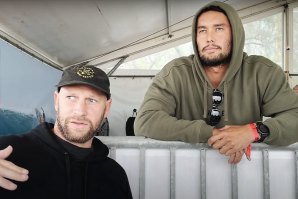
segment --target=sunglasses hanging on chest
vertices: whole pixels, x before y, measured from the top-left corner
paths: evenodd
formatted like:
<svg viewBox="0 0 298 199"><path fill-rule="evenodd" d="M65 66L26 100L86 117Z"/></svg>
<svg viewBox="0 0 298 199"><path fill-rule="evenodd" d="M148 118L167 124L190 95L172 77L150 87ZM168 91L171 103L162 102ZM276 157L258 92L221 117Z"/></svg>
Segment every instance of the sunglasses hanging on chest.
<svg viewBox="0 0 298 199"><path fill-rule="evenodd" d="M220 90L216 89L214 89L212 95L212 108L208 113L208 119L207 124L213 126L217 125L220 121L222 116L223 116L223 111L221 111L217 108L222 104L223 100L223 94Z"/></svg>

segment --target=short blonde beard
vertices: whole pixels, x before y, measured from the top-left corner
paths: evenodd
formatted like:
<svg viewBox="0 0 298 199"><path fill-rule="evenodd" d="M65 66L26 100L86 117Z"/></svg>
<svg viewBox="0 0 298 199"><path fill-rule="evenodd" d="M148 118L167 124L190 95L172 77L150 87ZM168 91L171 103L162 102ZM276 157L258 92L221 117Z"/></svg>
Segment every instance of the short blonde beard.
<svg viewBox="0 0 298 199"><path fill-rule="evenodd" d="M102 115L98 123L94 127L91 122L91 121L85 118L84 117L84 121L86 121L90 124L90 128L88 132L84 135L80 137L78 137L71 135L71 133L68 127L68 123L69 118L64 118L64 123L62 123L63 119L63 118L60 117L59 107L58 107L56 120L57 126L61 134L65 139L66 140L70 142L75 143L81 144L85 143L90 140L94 137L98 128L100 128L100 126L102 122L104 116ZM78 118L81 119L83 118Z"/></svg>

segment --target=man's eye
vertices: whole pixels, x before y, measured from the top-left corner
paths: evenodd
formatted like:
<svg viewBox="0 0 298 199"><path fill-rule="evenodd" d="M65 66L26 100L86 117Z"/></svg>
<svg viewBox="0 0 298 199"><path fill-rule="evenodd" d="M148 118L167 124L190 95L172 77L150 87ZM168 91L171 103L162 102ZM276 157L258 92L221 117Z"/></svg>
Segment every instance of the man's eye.
<svg viewBox="0 0 298 199"><path fill-rule="evenodd" d="M87 100L92 103L96 103L97 101L97 100L90 98Z"/></svg>
<svg viewBox="0 0 298 199"><path fill-rule="evenodd" d="M199 33L203 33L207 31L203 29L202 29L201 29L197 32Z"/></svg>
<svg viewBox="0 0 298 199"><path fill-rule="evenodd" d="M73 96L66 96L66 98L70 100L74 100L76 98Z"/></svg>

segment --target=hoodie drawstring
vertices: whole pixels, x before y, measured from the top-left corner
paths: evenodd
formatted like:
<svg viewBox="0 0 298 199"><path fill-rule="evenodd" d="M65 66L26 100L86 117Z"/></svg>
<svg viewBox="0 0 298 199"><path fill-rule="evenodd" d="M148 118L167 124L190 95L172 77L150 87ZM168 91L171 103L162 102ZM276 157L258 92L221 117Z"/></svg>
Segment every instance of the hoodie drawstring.
<svg viewBox="0 0 298 199"><path fill-rule="evenodd" d="M88 161L85 166L84 182L84 189L83 190L84 194L83 192L84 197L82 198L87 199L87 187L88 173L88 165L89 167L88 163Z"/></svg>
<svg viewBox="0 0 298 199"><path fill-rule="evenodd" d="M69 155L66 151L64 154L65 156L65 160L67 175L67 198L70 199L71 199L71 177L70 164L70 160Z"/></svg>
<svg viewBox="0 0 298 199"><path fill-rule="evenodd" d="M204 84L204 90L203 103L204 109L203 118L207 118L207 105L208 107L207 102L207 81L205 81Z"/></svg>

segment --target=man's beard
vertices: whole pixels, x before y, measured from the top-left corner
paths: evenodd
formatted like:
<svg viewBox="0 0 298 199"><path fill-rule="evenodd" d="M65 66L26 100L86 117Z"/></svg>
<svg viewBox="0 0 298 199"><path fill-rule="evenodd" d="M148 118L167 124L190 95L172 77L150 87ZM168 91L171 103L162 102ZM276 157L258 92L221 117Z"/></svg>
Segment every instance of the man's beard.
<svg viewBox="0 0 298 199"><path fill-rule="evenodd" d="M97 126L93 126L91 121L85 118L81 117L77 117L65 118L64 120L61 118L58 110L57 114L57 118L56 120L58 128L61 133L62 136L68 141L74 143L82 144L85 143L90 140L94 137L98 128L100 128L101 122L103 118L103 115L100 120L96 125ZM87 131L88 132L77 131L69 128L69 126L70 120L83 121L81 122L88 123L90 127Z"/></svg>
<svg viewBox="0 0 298 199"><path fill-rule="evenodd" d="M215 67L226 64L229 64L231 60L232 50L230 49L228 53L224 54L225 53L220 53L217 57L213 58L209 58L203 55L202 56L199 52L199 56L202 66L207 67Z"/></svg>

